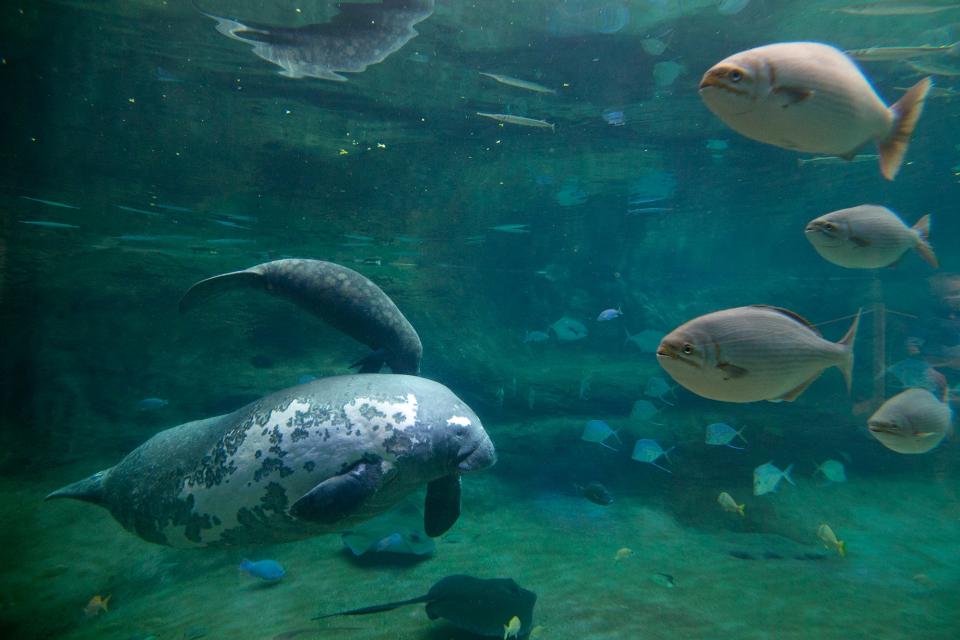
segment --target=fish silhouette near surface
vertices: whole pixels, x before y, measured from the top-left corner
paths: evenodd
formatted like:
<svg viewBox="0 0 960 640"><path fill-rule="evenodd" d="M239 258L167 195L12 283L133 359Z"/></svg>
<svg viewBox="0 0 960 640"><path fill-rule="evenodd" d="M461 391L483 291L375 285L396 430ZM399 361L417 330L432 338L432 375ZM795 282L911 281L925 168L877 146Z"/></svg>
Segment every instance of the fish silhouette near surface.
<svg viewBox="0 0 960 640"><path fill-rule="evenodd" d="M443 618L456 627L477 635L488 637L504 637L504 627L509 627L514 617L519 619L520 625L516 635L522 637L529 633L533 625L533 610L536 600L536 594L519 586L514 580L506 578L482 579L466 575L452 575L443 578L433 585L426 594L409 599L318 616L313 619L323 619L336 616L380 613L411 604L426 603L425 611L431 620Z"/></svg>
<svg viewBox="0 0 960 640"><path fill-rule="evenodd" d="M888 108L850 57L832 46L814 42L786 42L767 45L737 53L717 63L705 73L699 85L700 95L710 110L734 130L751 139L794 151L823 153L852 158L867 144L875 142L879 148L881 173L891 181L899 170L931 84L930 78L921 79L896 103Z"/></svg>
<svg viewBox="0 0 960 640"><path fill-rule="evenodd" d="M362 73L370 65L382 62L419 33L413 27L431 16L434 10L434 0L384 0L378 3L337 3L338 13L330 22L296 27L284 27L251 22L244 22L200 11L217 22L216 29L221 34L249 45L256 56L282 68L279 74L289 78L309 77L342 82L348 79L338 72Z"/></svg>

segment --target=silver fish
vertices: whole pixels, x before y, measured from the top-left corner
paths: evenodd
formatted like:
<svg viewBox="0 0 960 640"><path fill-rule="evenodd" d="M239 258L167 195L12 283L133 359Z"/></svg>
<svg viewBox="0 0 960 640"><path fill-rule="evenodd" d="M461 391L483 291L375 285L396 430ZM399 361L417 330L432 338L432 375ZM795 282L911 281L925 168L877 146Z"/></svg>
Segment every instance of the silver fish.
<svg viewBox="0 0 960 640"><path fill-rule="evenodd" d="M899 453L908 454L917 454L926 452L937 446L945 437L953 434L952 415L950 408L925 389L910 388L887 400L868 420L868 428L871 434L887 448Z"/></svg>
<svg viewBox="0 0 960 640"><path fill-rule="evenodd" d="M855 207L838 210L817 218L808 223L804 234L819 254L827 260L842 267L858 269L869 269L886 267L895 263L908 251L913 249L934 268L938 268L938 261L928 241L930 216L925 214L911 229L895 213L885 207L874 205L860 205Z"/></svg>
<svg viewBox="0 0 960 640"><path fill-rule="evenodd" d="M937 59L908 60L908 65L916 71L920 73L950 77L955 77L960 76L960 64L953 62L953 63Z"/></svg>
<svg viewBox="0 0 960 640"><path fill-rule="evenodd" d="M657 351L658 362L675 381L694 393L706 398L728 402L793 401L828 367L835 366L842 371L849 391L853 361L853 347L860 316L859 310L845 337L836 344L825 340L815 326L794 312L771 306L755 305L718 311L694 319L678 327L662 340Z"/></svg>
<svg viewBox="0 0 960 640"><path fill-rule="evenodd" d="M782 479L786 479L791 484L795 484L790 475L794 464L788 465L785 470L781 470L770 461L755 468L753 475L753 483L754 495L762 495L776 491L777 487Z"/></svg>
<svg viewBox="0 0 960 640"><path fill-rule="evenodd" d="M960 8L960 4L944 5L902 2L871 2L833 9L836 12L856 15L879 16L891 16L924 15Z"/></svg>
<svg viewBox="0 0 960 640"><path fill-rule="evenodd" d="M544 120L506 114L491 113L483 112L476 112L476 115L498 121L504 123L537 128L546 128L555 131L555 124L547 122Z"/></svg>
<svg viewBox="0 0 960 640"><path fill-rule="evenodd" d="M930 77L921 80L890 108L883 102L851 58L836 48L816 42L788 42L768 45L737 53L716 64L705 73L700 84L700 95L710 110L734 130L749 138L795 151L832 154L852 159L864 145L874 141L879 147L881 173L891 181L899 170L931 84Z"/></svg>
<svg viewBox="0 0 960 640"><path fill-rule="evenodd" d="M909 46L872 47L859 49L845 50L846 54L855 60L871 62L888 61L898 61L939 54L952 54L957 50L959 42L952 45L931 46L933 45Z"/></svg>
<svg viewBox="0 0 960 640"><path fill-rule="evenodd" d="M489 77L499 83L509 86L539 93L552 94L556 94L556 90L547 87L537 83L499 74L483 72L479 72L481 76Z"/></svg>

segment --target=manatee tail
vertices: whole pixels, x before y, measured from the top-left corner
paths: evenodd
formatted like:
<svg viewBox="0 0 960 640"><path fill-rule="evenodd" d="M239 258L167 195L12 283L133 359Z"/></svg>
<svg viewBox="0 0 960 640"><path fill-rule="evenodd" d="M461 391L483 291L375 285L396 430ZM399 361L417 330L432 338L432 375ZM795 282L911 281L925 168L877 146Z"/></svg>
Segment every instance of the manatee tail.
<svg viewBox="0 0 960 640"><path fill-rule="evenodd" d="M88 502L102 506L104 502L104 495L103 482L110 470L109 469L99 472L87 478L61 488L51 493L44 498L44 501L61 498L73 499Z"/></svg>
<svg viewBox="0 0 960 640"><path fill-rule="evenodd" d="M881 172L886 179L893 180L899 171L913 131L922 112L927 95L932 85L932 80L929 76L918 82L903 95L890 109L893 116L893 130L887 138L879 142Z"/></svg>
<svg viewBox="0 0 960 640"><path fill-rule="evenodd" d="M184 294L179 303L179 311L183 313L210 299L217 297L232 290L250 288L259 289L265 287L265 281L262 275L254 271L247 270L223 274L206 279L196 283Z"/></svg>
<svg viewBox="0 0 960 640"><path fill-rule="evenodd" d="M429 593L425 595L411 599L382 604L356 609L317 616L311 619L318 620L338 616L372 614L392 610L399 607L417 603L428 602L434 599Z"/></svg>

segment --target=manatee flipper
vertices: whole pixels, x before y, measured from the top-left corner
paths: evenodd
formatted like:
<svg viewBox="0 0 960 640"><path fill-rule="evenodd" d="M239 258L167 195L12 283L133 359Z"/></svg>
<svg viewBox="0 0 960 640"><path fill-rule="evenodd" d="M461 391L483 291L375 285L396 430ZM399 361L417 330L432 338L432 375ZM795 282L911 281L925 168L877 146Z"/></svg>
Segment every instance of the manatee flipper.
<svg viewBox="0 0 960 640"><path fill-rule="evenodd" d="M267 285L266 280L262 274L249 270L221 274L196 283L184 294L179 303L179 311L183 313L210 299L217 297L232 290L241 289L264 289Z"/></svg>
<svg viewBox="0 0 960 640"><path fill-rule="evenodd" d="M428 484L424 510L424 532L431 537L436 537L441 535L451 528L460 515L461 491L461 482L459 474L452 474L433 481Z"/></svg>
<svg viewBox="0 0 960 640"><path fill-rule="evenodd" d="M385 363L386 357L386 352L382 349L378 349L351 364L349 368L356 368L358 373L379 373Z"/></svg>
<svg viewBox="0 0 960 640"><path fill-rule="evenodd" d="M343 474L326 479L308 492L291 505L290 512L296 518L322 524L333 524L347 517L361 508L364 503L374 495L383 484L387 474L384 469L382 461L360 461Z"/></svg>
<svg viewBox="0 0 960 640"><path fill-rule="evenodd" d="M57 490L47 495L43 501L62 498L73 499L88 502L99 505L104 505L104 493L103 482L110 470L109 469L99 472L85 479L73 483Z"/></svg>

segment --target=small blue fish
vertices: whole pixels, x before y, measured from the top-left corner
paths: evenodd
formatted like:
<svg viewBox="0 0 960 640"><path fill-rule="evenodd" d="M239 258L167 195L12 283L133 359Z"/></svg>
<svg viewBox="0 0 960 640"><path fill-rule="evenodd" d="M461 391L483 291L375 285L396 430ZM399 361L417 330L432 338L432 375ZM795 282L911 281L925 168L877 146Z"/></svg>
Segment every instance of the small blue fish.
<svg viewBox="0 0 960 640"><path fill-rule="evenodd" d="M168 400L155 397L149 397L138 402L137 406L140 411L150 411L160 409L169 405L169 401Z"/></svg>
<svg viewBox="0 0 960 640"><path fill-rule="evenodd" d="M240 569L250 575L268 581L275 581L285 577L285 570L279 563L273 560L268 560L252 561L244 559L240 564Z"/></svg>
<svg viewBox="0 0 960 640"><path fill-rule="evenodd" d="M739 437L746 444L746 440L742 435L743 427L738 431L726 423L711 423L706 428L705 443L709 445L722 446L726 446L735 449L742 449L745 447L740 447L730 444L734 438Z"/></svg>
<svg viewBox="0 0 960 640"><path fill-rule="evenodd" d="M644 330L632 335L625 329L626 338L624 344L632 343L644 353L656 353L660 343L666 334L660 331L649 329Z"/></svg>
<svg viewBox="0 0 960 640"><path fill-rule="evenodd" d="M727 141L722 139L708 139L706 145L706 149L712 151L724 151L728 149L729 145Z"/></svg>
<svg viewBox="0 0 960 640"><path fill-rule="evenodd" d="M649 401L642 399L638 399L633 405L631 410L630 417L635 420L648 420L658 413L659 409Z"/></svg>
<svg viewBox="0 0 960 640"><path fill-rule="evenodd" d="M79 226L70 224L49 221L19 220L20 223L33 226L57 229L76 229L80 228Z"/></svg>
<svg viewBox="0 0 960 640"><path fill-rule="evenodd" d="M794 464L789 464L785 470L781 470L770 461L754 469L753 478L754 495L763 495L771 492L775 492L779 483L782 479L786 479L790 484L795 484L790 475Z"/></svg>
<svg viewBox="0 0 960 640"><path fill-rule="evenodd" d="M652 376L647 382L645 386L644 393L646 396L655 398L663 402L668 405L672 406L674 404L665 399L664 395L671 394L675 397L674 388L670 385L662 378L658 376Z"/></svg>
<svg viewBox="0 0 960 640"><path fill-rule="evenodd" d="M624 126L626 122L625 116L623 110L605 110L602 114L603 119L608 125L615 126Z"/></svg>
<svg viewBox="0 0 960 640"><path fill-rule="evenodd" d="M619 443L623 444L618 435L606 422L599 420L589 420L585 424L581 439L587 442L596 443L615 451L616 449L606 444L606 440L613 436Z"/></svg>
<svg viewBox="0 0 960 640"><path fill-rule="evenodd" d="M549 341L550 337L548 333L541 331L527 331L524 338L523 343L540 343L544 342Z"/></svg>
<svg viewBox="0 0 960 640"><path fill-rule="evenodd" d="M602 311L597 317L597 321L609 321L613 320L622 316L622 310L619 308L615 309L609 308Z"/></svg>
<svg viewBox="0 0 960 640"><path fill-rule="evenodd" d="M182 82L182 80L161 66L157 66L155 70L157 80L161 82L172 83L177 83Z"/></svg>
<svg viewBox="0 0 960 640"><path fill-rule="evenodd" d="M31 201L47 205L60 208L75 209L79 209L80 207L65 203L61 202L42 199L26 196L20 196L20 198Z"/></svg>
<svg viewBox="0 0 960 640"><path fill-rule="evenodd" d="M654 440L650 439L641 439L636 442L631 458L640 462L648 463L668 473L673 473L668 469L656 464L656 460L663 457L670 461L668 453L676 447L671 447L664 451L659 444Z"/></svg>

